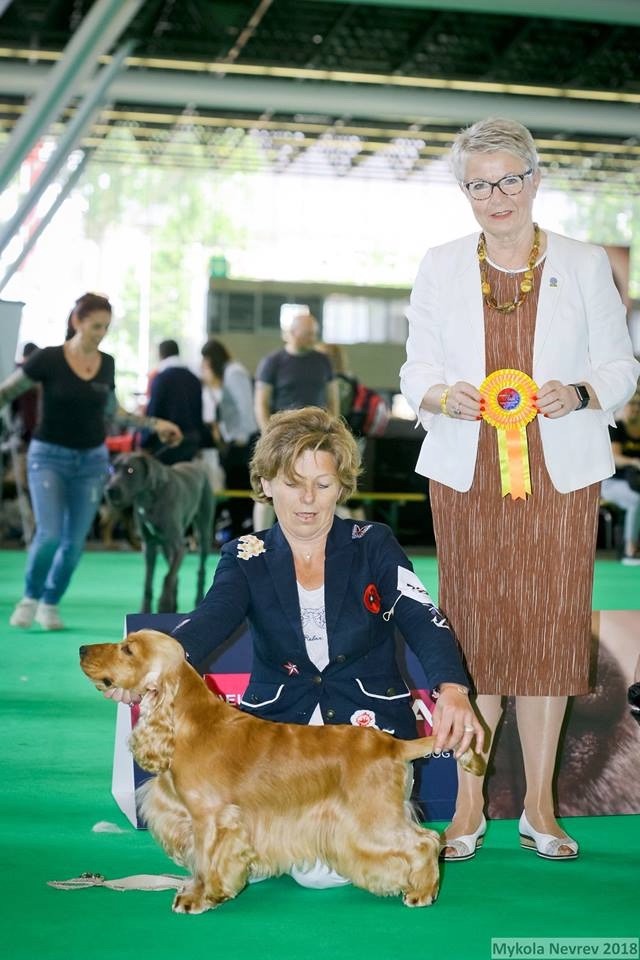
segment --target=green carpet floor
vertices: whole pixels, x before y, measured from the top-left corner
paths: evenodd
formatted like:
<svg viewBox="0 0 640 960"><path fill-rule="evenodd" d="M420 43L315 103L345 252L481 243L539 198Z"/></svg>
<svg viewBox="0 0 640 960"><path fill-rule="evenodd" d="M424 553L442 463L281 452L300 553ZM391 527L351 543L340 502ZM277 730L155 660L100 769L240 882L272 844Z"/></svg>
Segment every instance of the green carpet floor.
<svg viewBox="0 0 640 960"><path fill-rule="evenodd" d="M3 772L0 798L1 898L3 916L2 956L12 960L44 958L112 960L147 957L160 958L249 957L284 960L394 960L403 956L490 960L492 938L560 938L598 938L637 937L640 932L637 885L640 856L640 816L571 819L566 824L582 845L582 856L572 863L549 863L519 848L515 821L491 822L484 847L474 861L444 866L440 898L434 907L410 911L397 899L383 900L352 888L313 892L299 888L288 876L252 886L234 901L197 918L171 914L172 891L116 893L105 889L64 892L47 887L46 880L68 878L89 870L111 877L176 870L146 833L133 830L109 795L115 707L99 696L79 670L77 652L79 644L117 640L121 636L124 614L138 609L142 572L140 554L87 552L61 609L67 628L64 632L18 631L5 625L13 603L21 594L24 555L17 551L0 551L0 632L2 647L0 722ZM603 609L640 608L640 572L606 560L598 562L593 606ZM191 607L195 559L188 556L182 575L181 608ZM416 558L416 569L435 594L436 568L433 557ZM597 956L637 958L639 954L600 946ZM94 833L91 828L100 820L116 824L121 833Z"/></svg>

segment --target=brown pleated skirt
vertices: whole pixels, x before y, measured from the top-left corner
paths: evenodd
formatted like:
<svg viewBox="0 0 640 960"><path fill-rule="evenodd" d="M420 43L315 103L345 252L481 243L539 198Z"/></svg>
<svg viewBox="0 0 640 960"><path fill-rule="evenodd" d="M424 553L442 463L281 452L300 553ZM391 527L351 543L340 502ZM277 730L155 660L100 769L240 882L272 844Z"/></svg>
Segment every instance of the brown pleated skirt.
<svg viewBox="0 0 640 960"><path fill-rule="evenodd" d="M501 496L496 430L482 421L474 480L470 491L464 494L431 480L430 496L439 562L439 603L457 634L476 693L533 696L579 695L588 692L593 571L598 517L599 483L564 495L554 489L545 467L538 424L536 419L526 427L533 494L524 501ZM510 366L531 374L537 297L534 292L512 315L504 316L485 307L486 372ZM489 279L500 303L514 297L514 278L490 267ZM535 290L539 287L541 267L537 268Z"/></svg>

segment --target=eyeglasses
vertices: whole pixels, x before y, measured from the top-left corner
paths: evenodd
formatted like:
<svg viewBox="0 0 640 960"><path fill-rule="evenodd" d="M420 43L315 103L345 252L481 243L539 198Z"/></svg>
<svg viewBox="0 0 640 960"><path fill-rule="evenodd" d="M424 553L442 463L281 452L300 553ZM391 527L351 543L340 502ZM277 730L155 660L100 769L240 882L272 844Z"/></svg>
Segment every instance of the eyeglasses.
<svg viewBox="0 0 640 960"><path fill-rule="evenodd" d="M494 182L483 180L473 180L462 184L472 199L482 201L490 198L496 186L505 196L513 196L519 194L523 189L525 178L529 176L533 173L533 169L528 169L522 174L509 174Z"/></svg>

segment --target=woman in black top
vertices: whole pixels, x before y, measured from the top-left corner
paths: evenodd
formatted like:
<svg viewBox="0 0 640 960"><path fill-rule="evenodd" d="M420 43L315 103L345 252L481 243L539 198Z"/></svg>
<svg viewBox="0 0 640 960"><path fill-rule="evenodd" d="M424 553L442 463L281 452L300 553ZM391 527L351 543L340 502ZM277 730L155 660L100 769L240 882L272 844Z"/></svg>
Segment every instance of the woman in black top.
<svg viewBox="0 0 640 960"><path fill-rule="evenodd" d="M119 407L115 399L114 358L98 349L109 327L112 309L107 298L93 294L86 294L77 300L69 319L69 337L63 345L45 348L34 353L0 387L0 407L40 382L42 392L40 420L34 432L27 458L29 486L36 523L36 532L28 552L24 595L13 611L9 622L14 626L30 627L34 619L47 630L63 628L57 606L68 585L79 560L85 540L101 500L108 467L108 453L105 445L106 419L108 410L124 422L155 430L164 441L171 443L181 441L180 429L168 421L131 415Z"/></svg>

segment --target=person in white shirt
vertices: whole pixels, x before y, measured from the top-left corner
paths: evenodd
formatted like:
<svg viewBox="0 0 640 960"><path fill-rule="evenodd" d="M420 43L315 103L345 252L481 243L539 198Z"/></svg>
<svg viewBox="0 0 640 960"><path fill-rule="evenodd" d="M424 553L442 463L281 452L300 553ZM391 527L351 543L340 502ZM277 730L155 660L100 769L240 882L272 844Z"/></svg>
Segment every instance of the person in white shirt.
<svg viewBox="0 0 640 960"><path fill-rule="evenodd" d="M251 378L245 367L234 359L221 341L211 337L202 348L202 381L214 392L216 415L213 431L214 441L220 452L220 460L225 473L227 489L250 489L249 463L258 435L258 425L254 414L253 389ZM227 506L231 519L232 535L238 536L250 527L253 508L253 501L233 498Z"/></svg>

